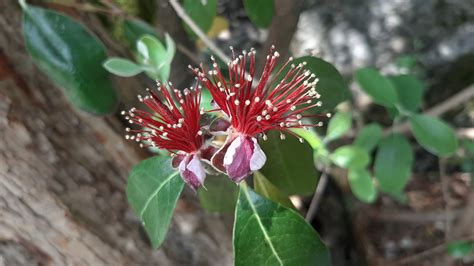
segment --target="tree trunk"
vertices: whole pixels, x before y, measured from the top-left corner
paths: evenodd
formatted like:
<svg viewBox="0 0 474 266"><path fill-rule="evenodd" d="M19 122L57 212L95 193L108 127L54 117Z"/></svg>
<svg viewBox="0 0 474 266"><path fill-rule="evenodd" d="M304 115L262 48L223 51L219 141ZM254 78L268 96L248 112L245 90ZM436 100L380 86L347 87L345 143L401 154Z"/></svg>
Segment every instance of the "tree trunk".
<svg viewBox="0 0 474 266"><path fill-rule="evenodd" d="M131 167L146 155L144 151L138 150L133 143L124 143L122 123L115 117L99 118L73 109L64 97L60 89L54 86L33 64L25 49L21 32L21 11L19 6L4 0L0 5L0 265L229 265L232 259L229 218L207 215L197 206L195 194L186 189L184 196L178 203L168 237L161 249L152 250L140 223L129 207L124 193L127 175ZM141 84L133 79L122 79L116 83L119 91L130 90L130 86Z"/></svg>

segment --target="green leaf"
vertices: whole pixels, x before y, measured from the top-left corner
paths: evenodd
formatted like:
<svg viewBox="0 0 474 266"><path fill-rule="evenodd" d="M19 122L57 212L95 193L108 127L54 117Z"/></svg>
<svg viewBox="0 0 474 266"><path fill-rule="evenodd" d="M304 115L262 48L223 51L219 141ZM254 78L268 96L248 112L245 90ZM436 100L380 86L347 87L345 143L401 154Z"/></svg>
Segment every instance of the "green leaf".
<svg viewBox="0 0 474 266"><path fill-rule="evenodd" d="M411 146L404 136L397 134L393 134L386 137L380 142L375 159L375 175L378 181L380 190L393 195L397 196L401 194L410 176L413 162L413 152Z"/></svg>
<svg viewBox="0 0 474 266"><path fill-rule="evenodd" d="M210 212L216 212L220 213L233 212L235 208L239 190L237 185L233 182L225 175L216 175L218 176L208 175L206 178L205 183L205 187L201 187L198 191L198 194L201 205L203 208Z"/></svg>
<svg viewBox="0 0 474 266"><path fill-rule="evenodd" d="M295 208L289 198L281 193L263 174L257 171L258 172L255 172L253 176L254 180L254 188L256 192L265 197L288 208Z"/></svg>
<svg viewBox="0 0 474 266"><path fill-rule="evenodd" d="M363 168L369 164L370 160L369 155L367 151L361 148L356 146L347 145L337 148L330 156L331 161L338 166L343 168L354 169L359 169Z"/></svg>
<svg viewBox="0 0 474 266"><path fill-rule="evenodd" d="M358 69L355 74L355 78L359 84L362 90L372 97L375 103L382 105L386 107L392 107L397 103L398 99L396 90L394 86L389 79L381 75L377 70L369 68Z"/></svg>
<svg viewBox="0 0 474 266"><path fill-rule="evenodd" d="M106 70L113 74L124 77L129 77L134 76L142 72L142 68L140 66L129 60L121 58L110 58L105 61L103 65Z"/></svg>
<svg viewBox="0 0 474 266"><path fill-rule="evenodd" d="M473 252L474 250L474 244L473 242L463 241L451 241L447 246L447 251L450 256L456 259L461 259L467 256Z"/></svg>
<svg viewBox="0 0 474 266"><path fill-rule="evenodd" d="M343 78L336 68L331 64L319 58L310 56L304 56L293 60L292 64L298 65L300 63L306 62L305 68L315 74L319 81L316 87L317 92L321 95L320 101L322 102L322 106L318 108L313 108L311 109L313 113L321 113L331 111L340 103L350 98L350 94L346 84ZM276 85L287 73L290 68L290 63L275 80Z"/></svg>
<svg viewBox="0 0 474 266"><path fill-rule="evenodd" d="M234 265L238 266L255 265L316 265L323 266L330 265L330 256L327 248L320 238L317 232L296 212L271 201L259 195L242 183L236 209L233 238L235 260Z"/></svg>
<svg viewBox="0 0 474 266"><path fill-rule="evenodd" d="M308 129L298 128L292 128L294 129L289 129L293 132L304 139L315 151L320 149L323 148L323 144L324 145L322 140L312 128Z"/></svg>
<svg viewBox="0 0 474 266"><path fill-rule="evenodd" d="M313 159L313 152L307 143L300 143L297 138L288 135L285 140L281 140L278 132L271 132L268 136L268 140L261 142L262 148L267 157L267 161L261 171L269 180L273 184L283 193L286 195L300 194L298 195L311 195L314 191L319 176L314 166Z"/></svg>
<svg viewBox="0 0 474 266"><path fill-rule="evenodd" d="M271 24L274 13L275 5L273 0L244 0L244 7L250 19L253 23L259 27L263 28L267 28Z"/></svg>
<svg viewBox="0 0 474 266"><path fill-rule="evenodd" d="M345 112L337 112L329 122L327 133L325 140L330 141L341 137L342 136L351 128L352 124L352 117L351 113Z"/></svg>
<svg viewBox="0 0 474 266"><path fill-rule="evenodd" d="M164 157L153 157L141 162L133 168L129 176L126 192L128 200L132 208L142 222L154 248L159 247L165 238L171 219L176 204L184 186L184 182L177 171L171 167L171 159Z"/></svg>
<svg viewBox="0 0 474 266"><path fill-rule="evenodd" d="M390 77L391 82L393 83L397 92L398 98L401 105L403 107L407 110L414 112L418 110L421 104L422 99L423 95L424 87L423 83L414 76L412 75L400 75L396 76Z"/></svg>
<svg viewBox="0 0 474 266"><path fill-rule="evenodd" d="M137 60L141 65L148 66L146 73L150 78L154 79L158 79L162 81L166 81L169 77L170 71L170 65L175 52L174 43L167 34L166 41L168 46L172 46L166 48L158 39L153 36L149 35L144 35L137 43L137 49L138 53Z"/></svg>
<svg viewBox="0 0 474 266"><path fill-rule="evenodd" d="M367 125L363 127L357 136L354 142L354 145L362 148L370 152L376 147L380 140L382 135L382 130L381 126L375 123L372 123Z"/></svg>
<svg viewBox="0 0 474 266"><path fill-rule="evenodd" d="M73 105L83 110L96 114L104 114L112 112L117 104L118 97L107 72L102 66L102 62L106 60L106 51L102 43L83 26L71 18L56 12L41 8L25 6L23 16L23 32L26 48L36 64L44 73L60 87L64 89L66 96Z"/></svg>
<svg viewBox="0 0 474 266"><path fill-rule="evenodd" d="M203 32L206 33L210 30L214 19L217 13L217 0L183 0L183 7L186 12ZM184 23L183 24L185 29L191 38L195 39L197 37L193 31Z"/></svg>
<svg viewBox="0 0 474 266"><path fill-rule="evenodd" d="M376 190L370 174L366 169L358 169L354 170L349 170L348 177L349 184L354 195L360 200L367 203L371 203L374 202L377 196L377 190Z"/></svg>
<svg viewBox="0 0 474 266"><path fill-rule="evenodd" d="M455 134L454 130L448 125L444 122L437 118L425 115L418 114L410 117L410 122L411 128L415 137L419 144L432 153L436 155L443 156L448 156L453 154L457 150L458 146L458 141Z"/></svg>

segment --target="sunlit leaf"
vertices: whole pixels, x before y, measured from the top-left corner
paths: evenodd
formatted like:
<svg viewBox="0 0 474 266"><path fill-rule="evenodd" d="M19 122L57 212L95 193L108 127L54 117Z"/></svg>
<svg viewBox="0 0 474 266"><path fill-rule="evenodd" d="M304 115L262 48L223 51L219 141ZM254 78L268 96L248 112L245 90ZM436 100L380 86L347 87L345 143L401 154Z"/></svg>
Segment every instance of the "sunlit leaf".
<svg viewBox="0 0 474 266"><path fill-rule="evenodd" d="M294 207L292 203L288 197L284 195L261 173L257 171L258 172L255 172L253 176L254 184L254 188L257 193L269 199L286 207L290 208L294 208Z"/></svg>
<svg viewBox="0 0 474 266"><path fill-rule="evenodd" d="M360 169L365 167L370 162L370 158L368 153L365 149L355 146L348 145L337 148L331 155L330 153L330 158L333 163L340 167L350 169Z"/></svg>
<svg viewBox="0 0 474 266"><path fill-rule="evenodd" d="M355 76L356 81L358 82L362 90L364 90L367 94L373 98L374 102L387 107L391 107L398 103L398 99L396 90L394 86L387 77L382 76L377 70L369 68L363 68L356 71Z"/></svg>
<svg viewBox="0 0 474 266"><path fill-rule="evenodd" d="M360 200L367 203L371 203L374 202L377 196L377 191L372 180L371 174L365 169L357 169L353 170L349 170L348 177L349 184L354 195Z"/></svg>
<svg viewBox="0 0 474 266"><path fill-rule="evenodd" d="M351 113L345 112L338 112L333 116L329 122L328 126L327 133L325 140L330 141L339 138L345 134L351 127L352 123L352 117Z"/></svg>
<svg viewBox="0 0 474 266"><path fill-rule="evenodd" d="M411 128L415 137L419 144L429 151L437 155L442 156L448 156L453 154L457 150L458 146L458 141L455 133L453 129L448 125L444 122L437 118L425 115L418 114L410 116L410 122Z"/></svg>
<svg viewBox="0 0 474 266"><path fill-rule="evenodd" d="M105 69L111 73L112 73L119 76L126 77L130 77L138 74L142 72L142 68L140 66L129 60L121 58L110 58L105 61L103 65Z"/></svg>

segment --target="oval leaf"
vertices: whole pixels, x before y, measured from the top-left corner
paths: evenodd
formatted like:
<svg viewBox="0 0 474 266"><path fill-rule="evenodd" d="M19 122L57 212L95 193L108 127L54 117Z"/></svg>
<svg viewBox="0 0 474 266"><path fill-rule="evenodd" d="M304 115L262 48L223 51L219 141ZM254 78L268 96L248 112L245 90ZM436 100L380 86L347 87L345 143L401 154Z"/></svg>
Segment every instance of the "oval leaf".
<svg viewBox="0 0 474 266"><path fill-rule="evenodd" d="M448 156L453 154L457 150L458 146L458 141L455 134L454 130L444 122L437 118L425 115L414 115L410 117L410 122L411 128L415 137L419 144L432 153L441 156Z"/></svg>
<svg viewBox="0 0 474 266"><path fill-rule="evenodd" d="M129 60L120 58L110 58L105 61L103 65L106 70L116 75L124 77L130 77L138 74L143 71L142 70L140 66Z"/></svg>
<svg viewBox="0 0 474 266"><path fill-rule="evenodd" d="M370 158L368 152L362 148L355 146L348 145L337 148L330 156L331 161L338 166L343 168L354 169L360 169L365 167L370 162Z"/></svg>
<svg viewBox="0 0 474 266"><path fill-rule="evenodd" d="M254 184L254 188L257 193L267 198L288 208L295 208L289 198L281 193L263 174L257 171L258 172L255 172L253 176Z"/></svg>
<svg viewBox="0 0 474 266"><path fill-rule="evenodd" d="M350 113L346 112L337 112L329 122L326 138L327 142L338 138L342 136L351 128L352 124L352 116Z"/></svg>
<svg viewBox="0 0 474 266"><path fill-rule="evenodd" d="M100 41L95 37L82 25L69 17L56 12L41 8L25 6L23 16L23 33L27 50L36 64L48 77L65 90L66 96L73 105L86 111L96 114L104 114L112 112L117 104L117 95L106 70L101 65L106 59L106 50Z"/></svg>
<svg viewBox="0 0 474 266"><path fill-rule="evenodd" d="M233 182L225 175L208 175L206 178L204 187L201 187L198 191L198 196L202 207L208 211L211 212L225 213L234 211L238 195L239 190L237 185Z"/></svg>
<svg viewBox="0 0 474 266"><path fill-rule="evenodd" d="M281 140L278 132L271 132L268 136L268 140L261 142L262 148L267 156L267 160L265 165L261 171L269 180L273 184L283 193L286 195L300 194L301 195L309 195L313 193L316 186L318 174L314 166L313 159L313 152L307 143L300 143L297 138L288 135L285 140Z"/></svg>
<svg viewBox="0 0 474 266"><path fill-rule="evenodd" d="M376 147L380 140L382 135L382 129L380 125L373 123L374 124L369 124L363 127L359 133L358 134L354 142L354 145L362 148L368 151L369 152L373 150Z"/></svg>
<svg viewBox="0 0 474 266"><path fill-rule="evenodd" d="M330 256L327 248L320 238L317 232L296 212L271 201L259 195L253 191L243 183L240 190L239 199L237 203L233 236L235 263L236 266L257 265L317 265L321 266L330 265Z"/></svg>
<svg viewBox="0 0 474 266"><path fill-rule="evenodd" d="M166 157L153 157L141 162L133 168L129 176L126 191L128 200L132 208L143 223L146 231L151 241L153 247L156 248L160 246L165 238L172 217L173 211L184 186L184 183L177 170L171 167L171 159Z"/></svg>
<svg viewBox="0 0 474 266"><path fill-rule="evenodd" d="M354 195L360 200L367 203L371 203L374 202L377 196L377 192L376 190L370 174L366 169L358 169L354 170L349 170L348 177L349 184Z"/></svg>
<svg viewBox="0 0 474 266"><path fill-rule="evenodd" d="M391 83L389 79L381 75L377 70L369 68L358 69L355 74L355 78L359 84L362 90L363 90L369 95L373 98L374 102L387 107L391 107L395 105L398 100L396 90L392 83Z"/></svg>
<svg viewBox="0 0 474 266"><path fill-rule="evenodd" d="M390 77L391 82L393 83L397 92L398 97L400 105L407 110L414 112L418 110L421 104L422 99L423 95L424 87L423 83L414 76L412 75L399 75L397 76Z"/></svg>
<svg viewBox="0 0 474 266"><path fill-rule="evenodd" d="M183 0L183 7L186 12L203 32L207 33L211 27L214 19L217 13L217 0L207 0L203 1L199 0ZM194 39L197 37L193 31L186 25L188 24L183 23L185 29L189 36Z"/></svg>
<svg viewBox="0 0 474 266"><path fill-rule="evenodd" d="M253 23L259 27L266 28L271 24L274 13L274 0L244 0L244 7L250 19Z"/></svg>
<svg viewBox="0 0 474 266"><path fill-rule="evenodd" d="M382 139L378 148L375 160L375 175L378 181L380 190L395 196L398 197L402 192L410 176L413 160L413 152L411 146L404 136L397 134L393 134Z"/></svg>

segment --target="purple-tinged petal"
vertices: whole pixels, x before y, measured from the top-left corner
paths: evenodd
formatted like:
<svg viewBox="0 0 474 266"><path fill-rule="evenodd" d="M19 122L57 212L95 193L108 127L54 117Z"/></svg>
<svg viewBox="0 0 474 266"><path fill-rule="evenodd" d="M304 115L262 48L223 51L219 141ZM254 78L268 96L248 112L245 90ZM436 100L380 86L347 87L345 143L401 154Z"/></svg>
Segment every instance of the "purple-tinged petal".
<svg viewBox="0 0 474 266"><path fill-rule="evenodd" d="M230 126L231 125L229 121L227 119L221 118L216 118L216 119L212 121L209 127L209 131L213 133L220 133L225 134L225 133Z"/></svg>
<svg viewBox="0 0 474 266"><path fill-rule="evenodd" d="M172 167L174 168L178 168L180 164L182 161L186 156L181 154L176 154L172 159L171 164L172 162Z"/></svg>
<svg viewBox="0 0 474 266"><path fill-rule="evenodd" d="M244 136L239 136L233 140L228 149L224 157L224 165L226 169L228 175L234 182L239 183L244 179L251 174L250 163L253 153L254 148L254 144L250 137Z"/></svg>
<svg viewBox="0 0 474 266"><path fill-rule="evenodd" d="M182 177L185 182L195 190L196 190L203 185L206 174L203 166L200 159L197 155L189 155L184 158L179 165L179 170Z"/></svg>
<svg viewBox="0 0 474 266"><path fill-rule="evenodd" d="M254 145L252 157L250 159L250 170L252 171L256 171L262 168L266 161L266 156L262 149L260 147L258 143L256 138L252 138Z"/></svg>

